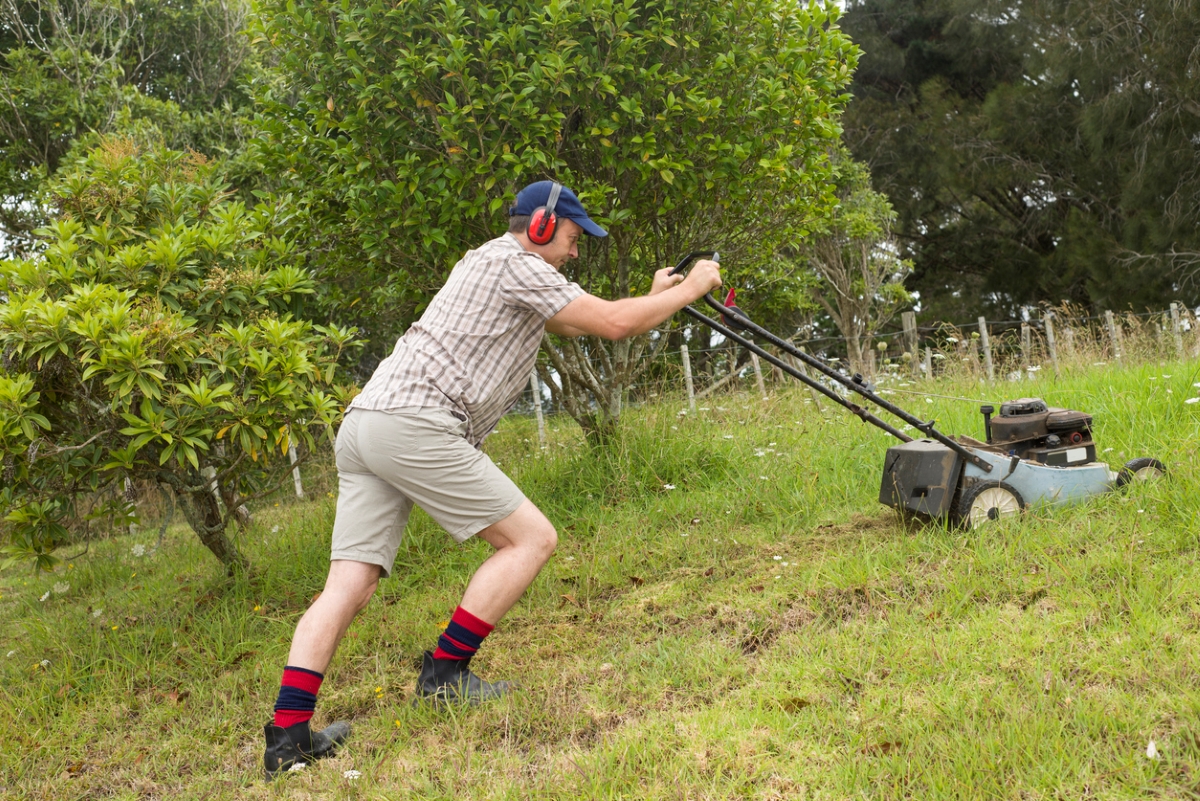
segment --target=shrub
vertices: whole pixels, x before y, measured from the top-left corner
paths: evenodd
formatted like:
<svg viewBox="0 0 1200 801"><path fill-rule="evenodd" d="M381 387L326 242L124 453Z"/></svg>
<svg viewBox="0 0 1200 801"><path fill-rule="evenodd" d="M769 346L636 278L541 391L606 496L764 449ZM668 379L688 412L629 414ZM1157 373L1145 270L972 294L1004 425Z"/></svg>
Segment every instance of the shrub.
<svg viewBox="0 0 1200 801"><path fill-rule="evenodd" d="M58 176L49 189L54 221L38 233L44 246L37 258L0 263L0 453L3 457L0 543L8 564L30 558L46 570L56 563L55 548L89 535L92 524L133 514L124 489L137 480L168 487L182 498L191 528L229 571L247 563L226 531L237 509L287 478L289 446L307 455L318 437L329 437L351 390L336 383L338 359L353 345L353 331L306 321L306 305L315 283L278 231L286 216L286 206L249 208L230 199L214 166L201 156L109 137Z"/></svg>

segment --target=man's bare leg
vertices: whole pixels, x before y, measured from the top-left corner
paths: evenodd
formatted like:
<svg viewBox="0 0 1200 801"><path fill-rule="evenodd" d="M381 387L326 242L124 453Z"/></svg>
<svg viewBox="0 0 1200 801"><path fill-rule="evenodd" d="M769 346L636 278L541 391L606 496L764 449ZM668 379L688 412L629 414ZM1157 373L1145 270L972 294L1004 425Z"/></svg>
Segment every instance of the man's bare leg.
<svg viewBox="0 0 1200 801"><path fill-rule="evenodd" d="M523 594L553 553L557 543L557 534L552 524L528 498L521 506L506 518L482 530L476 535L497 549L477 570L468 585L461 606L491 625L495 625Z"/></svg>
<svg viewBox="0 0 1200 801"><path fill-rule="evenodd" d="M381 569L378 565L336 559L331 564L324 591L306 612L297 626L282 680L273 722L264 727L266 746L264 753L265 774L268 781L281 772L333 754L350 732L349 722L338 721L317 732L311 731L310 724L324 672L353 619L367 604L376 588Z"/></svg>
<svg viewBox="0 0 1200 801"><path fill-rule="evenodd" d="M481 531L477 534L497 550L479 568L470 581L460 606L455 610L433 653L425 653L417 690L418 696L474 704L500 697L512 688L508 682L490 683L482 680L468 669L471 658L500 619L518 600L548 560L558 542L554 528L535 505L527 500L506 518Z"/></svg>
<svg viewBox="0 0 1200 801"><path fill-rule="evenodd" d="M378 565L346 560L335 560L330 563L330 569L323 592L302 617L295 631L287 664L319 673L324 673L349 626L357 614L366 607L377 586L381 570Z"/></svg>

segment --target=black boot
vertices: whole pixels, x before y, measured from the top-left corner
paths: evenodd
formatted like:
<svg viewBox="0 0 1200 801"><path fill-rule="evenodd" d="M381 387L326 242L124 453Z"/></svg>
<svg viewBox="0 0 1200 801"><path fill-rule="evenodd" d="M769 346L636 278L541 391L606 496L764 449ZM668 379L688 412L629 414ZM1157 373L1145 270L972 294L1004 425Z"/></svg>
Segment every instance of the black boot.
<svg viewBox="0 0 1200 801"><path fill-rule="evenodd" d="M444 702L461 703L476 706L485 701L498 698L516 688L515 684L505 681L490 683L482 680L469 670L469 660L434 659L429 651L424 651L422 668L418 677L415 704L428 699L435 703Z"/></svg>
<svg viewBox="0 0 1200 801"><path fill-rule="evenodd" d="M338 721L315 733L311 731L309 722L305 721L285 728L269 723L264 728L266 743L264 762L267 782L273 779L278 773L292 769L296 765L305 765L314 760L332 755L350 733L350 723L343 721Z"/></svg>

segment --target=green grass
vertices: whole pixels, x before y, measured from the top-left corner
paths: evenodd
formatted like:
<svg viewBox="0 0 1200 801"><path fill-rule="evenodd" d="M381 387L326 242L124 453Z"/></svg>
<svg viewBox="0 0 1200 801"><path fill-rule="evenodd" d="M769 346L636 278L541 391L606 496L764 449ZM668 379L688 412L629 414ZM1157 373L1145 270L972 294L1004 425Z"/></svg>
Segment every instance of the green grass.
<svg viewBox="0 0 1200 801"><path fill-rule="evenodd" d="M1194 365L1166 364L1001 385L942 384L905 387L992 400L1031 394L1096 416L1096 440L1110 464L1149 454L1169 464L1170 479L970 533L938 526L907 527L876 502L886 436L827 406L823 417L800 390L705 399L698 413L679 417L680 401L628 411L620 441L604 454L589 452L570 421L554 421L549 449L539 452L531 420L506 419L487 448L560 529L560 548L529 592L488 641L475 664L484 677L518 679L524 692L482 709L439 712L409 705L421 650L431 647L486 545L457 547L425 515L415 514L393 574L344 640L322 691L317 722L352 717L355 733L341 756L266 786L261 780L261 741L294 624L325 578L333 500L261 508L241 544L257 566L253 576L229 583L188 531L172 528L162 549L137 558L133 546L153 547L155 533L107 540L54 575L0 574L0 797L35 799L132 798L794 798L1128 799L1200 797L1200 577L1197 570L1198 426ZM980 435L982 420L971 403L897 395L895 399L954 433ZM1152 739L1160 758L1145 756Z"/></svg>

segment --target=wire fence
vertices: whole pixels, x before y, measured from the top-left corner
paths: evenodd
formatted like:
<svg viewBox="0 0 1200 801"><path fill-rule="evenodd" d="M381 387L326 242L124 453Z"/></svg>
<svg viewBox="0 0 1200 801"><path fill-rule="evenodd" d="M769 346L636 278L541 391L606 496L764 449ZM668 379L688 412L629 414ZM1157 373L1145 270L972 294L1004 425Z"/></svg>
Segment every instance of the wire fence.
<svg viewBox="0 0 1200 801"><path fill-rule="evenodd" d="M1168 360L1200 359L1200 310L1173 304L1166 311L1091 315L1068 305L1029 309L1024 319L917 325L912 313L902 315L900 330L871 335L862 364L850 365L844 356L831 356L833 345L847 341L841 336L794 337L791 341L800 348L822 357L847 374L860 371L884 384L891 378L913 381L965 378L984 382L1019 381L1046 369L1061 374L1118 365ZM679 343L679 347L658 347L642 377L626 388L623 403L633 407L670 397L689 403L716 393L755 389L762 395L795 385L795 380L776 367L765 365L737 343L707 337L707 329L692 328L692 338ZM567 413L534 371L525 392L510 414L536 418L540 443L546 443L546 417ZM292 491L299 498L331 494L336 488L336 475L329 460L318 459L294 470ZM145 487L138 502L144 521L171 520L174 504L166 495ZM822 384L844 395L842 386L820 378ZM784 354L784 361L804 372L802 364ZM657 335L681 337L681 332L661 332Z"/></svg>
<svg viewBox="0 0 1200 801"><path fill-rule="evenodd" d="M1129 363L1200 358L1200 310L1175 303L1160 311L1091 314L1070 304L1026 308L1020 320L987 320L982 317L971 323L936 322L918 326L912 312L901 315L901 328L864 337L862 361L854 365L843 355L846 336L791 337L795 346L824 358L847 375L859 372L872 378L891 375L910 380L966 378L984 381L1018 381L1044 370L1062 373ZM666 396L684 397L693 406L696 399L717 392L755 388L764 395L776 387L789 386L795 380L778 368L765 365L738 344L706 336L708 330L692 326L692 336L675 347L660 347L650 358L654 363L624 391L623 404L636 405ZM528 391L511 413L539 417L539 431L544 430L544 416L566 413L553 390L543 385L534 372ZM784 354L785 361L800 369L800 364Z"/></svg>

